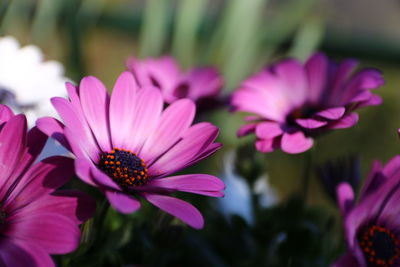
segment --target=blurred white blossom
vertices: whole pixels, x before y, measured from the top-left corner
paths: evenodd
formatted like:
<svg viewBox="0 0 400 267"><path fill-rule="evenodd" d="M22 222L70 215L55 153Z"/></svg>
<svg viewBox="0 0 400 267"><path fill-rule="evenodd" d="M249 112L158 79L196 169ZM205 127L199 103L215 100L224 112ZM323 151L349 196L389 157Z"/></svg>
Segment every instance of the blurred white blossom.
<svg viewBox="0 0 400 267"><path fill-rule="evenodd" d="M231 151L225 155L224 160L224 169L223 173L221 177L224 181L226 186L224 198L218 199L219 207L222 213L226 216L234 214L240 216L248 222L246 223L252 224L254 219L252 205L251 190L246 180L234 172L235 151Z"/></svg>
<svg viewBox="0 0 400 267"><path fill-rule="evenodd" d="M61 96L65 95L65 83L68 79L64 75L64 68L58 61L44 61L44 56L40 49L33 45L29 45L21 47L19 43L14 37L7 36L0 38L0 103L5 104L11 107L15 113L23 113L27 116L29 127L33 127L37 118L43 116L56 116L54 109L51 105L50 98L56 96Z"/></svg>
<svg viewBox="0 0 400 267"><path fill-rule="evenodd" d="M259 205L261 207L266 208L275 205L278 201L278 196L277 192L274 188L273 189L269 183L269 178L267 174L264 174L256 180L253 186L253 190L256 195L258 195Z"/></svg>

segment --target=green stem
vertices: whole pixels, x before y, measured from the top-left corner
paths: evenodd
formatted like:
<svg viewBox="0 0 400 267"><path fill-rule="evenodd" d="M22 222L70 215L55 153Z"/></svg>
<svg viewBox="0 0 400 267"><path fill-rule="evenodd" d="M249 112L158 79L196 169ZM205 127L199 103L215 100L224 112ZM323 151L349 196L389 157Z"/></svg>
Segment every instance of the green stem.
<svg viewBox="0 0 400 267"><path fill-rule="evenodd" d="M314 145L307 153L305 160L305 168L303 177L302 190L301 195L303 196L304 202L305 203L307 202L309 187L311 177L313 173L314 168L314 164L316 153L316 144L314 144Z"/></svg>

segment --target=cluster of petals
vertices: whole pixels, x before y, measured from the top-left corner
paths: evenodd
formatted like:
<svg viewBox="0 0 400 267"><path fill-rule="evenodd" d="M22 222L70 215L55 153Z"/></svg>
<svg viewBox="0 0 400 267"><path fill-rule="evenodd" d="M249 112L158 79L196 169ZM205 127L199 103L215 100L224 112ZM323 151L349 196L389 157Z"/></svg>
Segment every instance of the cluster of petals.
<svg viewBox="0 0 400 267"><path fill-rule="evenodd" d="M214 142L218 134L218 128L210 123L203 122L192 125L196 108L192 100L186 99L175 101L164 110L164 102L160 90L152 86L138 86L131 72L124 72L119 76L110 97L105 86L96 78L91 76L83 78L78 87L67 83L68 99L53 97L52 102L64 123L48 116L37 121L38 128L48 135L56 139L75 155L75 169L78 176L85 182L98 188L104 192L110 203L120 213L130 213L139 209L140 203L137 197L142 197L159 208L179 218L194 228L202 228L204 223L201 213L192 205L171 195L174 190L216 197L223 196L224 183L213 175L199 174L171 175L209 156L222 146ZM113 153L116 149L123 151L141 160L147 174L146 183L134 186L122 186L99 167L102 155Z"/></svg>
<svg viewBox="0 0 400 267"><path fill-rule="evenodd" d="M344 230L348 251L335 262L331 267L343 267L396 266L400 266L400 223L399 219L400 209L400 156L396 156L383 167L378 161L374 162L371 170L360 193L359 200L355 204L355 194L349 183L341 183L337 188L337 197L339 206L344 219Z"/></svg>
<svg viewBox="0 0 400 267"><path fill-rule="evenodd" d="M304 64L294 59L287 59L266 68L243 82L241 86L232 96L231 103L234 111L253 113L253 115L246 118L247 124L240 128L237 135L244 136L254 132L257 138L256 148L263 153L271 152L278 148L288 153L302 153L313 146L313 137L333 129L349 128L358 122L358 114L353 111L364 106L377 105L381 103L381 98L371 93L370 89L375 89L383 84L383 79L380 72L374 69L365 69L355 72L357 61L348 58L340 63L334 63L321 53L315 53Z"/></svg>
<svg viewBox="0 0 400 267"><path fill-rule="evenodd" d="M7 106L0 105L0 178L0 196L1 200L0 219L0 265L21 267L30 266L55 266L49 254L63 254L68 253L76 249L80 242L80 231L78 225L93 215L95 207L94 199L84 193L73 190L56 190L67 182L73 175L73 159L60 156L50 157L34 164L48 137L34 127L27 132L27 122L24 115L14 115Z"/></svg>
<svg viewBox="0 0 400 267"><path fill-rule="evenodd" d="M198 104L211 105L216 101L216 97L220 92L223 85L223 79L217 70L212 67L195 67L183 73L175 59L169 56L165 56L157 59L152 58L141 60L132 57L127 60L127 68L134 76L140 86L151 85L160 89L162 93L165 102L170 103L183 98L188 98L194 101Z"/></svg>

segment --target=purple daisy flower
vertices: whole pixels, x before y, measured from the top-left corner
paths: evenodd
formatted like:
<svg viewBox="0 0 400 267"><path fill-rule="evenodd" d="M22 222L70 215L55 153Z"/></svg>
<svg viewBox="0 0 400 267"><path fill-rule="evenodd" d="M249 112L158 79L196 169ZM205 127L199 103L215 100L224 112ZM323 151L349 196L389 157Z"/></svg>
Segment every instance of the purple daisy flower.
<svg viewBox="0 0 400 267"><path fill-rule="evenodd" d="M0 265L21 267L30 266L56 266L48 254L66 254L76 249L80 242L80 231L78 225L93 215L95 208L95 202L91 197L81 192L70 190L55 190L67 182L73 175L73 160L62 156L49 157L33 165L48 138L35 127L27 133L27 123L24 115L14 115L8 107L1 105L0 110L0 167L1 176L0 195L1 200L0 219Z"/></svg>
<svg viewBox="0 0 400 267"><path fill-rule="evenodd" d="M169 56L165 56L157 59L152 58L144 60L138 60L132 57L128 59L127 64L128 69L133 73L137 81L140 86L149 85L153 85L161 90L165 102L169 103L169 104L179 99L188 98L203 106L213 106L218 104L216 97L220 92L223 85L223 79L216 69L211 67L199 67L190 69L186 72L182 72L178 64L175 59Z"/></svg>
<svg viewBox="0 0 400 267"><path fill-rule="evenodd" d="M244 136L254 132L257 138L256 148L263 153L271 152L278 148L288 153L302 153L313 146L313 137L329 130L352 127L358 120L358 115L353 111L360 107L380 104L382 99L368 90L382 86L383 80L379 71L372 69L364 69L357 72L353 72L357 65L357 61L350 59L345 60L339 64L332 63L323 53L316 53L307 60L305 64L293 59L287 59L265 69L243 82L241 87L232 95L231 103L234 111L242 111L256 114L247 118L248 123L238 131L238 136Z"/></svg>
<svg viewBox="0 0 400 267"><path fill-rule="evenodd" d="M345 238L347 243L348 252L338 259L338 261L331 266L336 267L385 267L400 266L400 223L399 219L400 209L400 156L396 156L383 167L379 162L375 162L365 183L361 191L359 201L355 206L354 201L354 193L352 187L347 183L343 183L338 186L337 191L338 200L344 219Z"/></svg>
<svg viewBox="0 0 400 267"><path fill-rule="evenodd" d="M222 146L214 142L218 134L218 128L209 123L199 123L191 125L195 115L195 105L190 99L178 100L163 110L163 99L160 91L152 86L144 87L139 90L132 74L126 71L118 78L110 98L104 85L95 77L85 77L77 87L67 83L69 99L53 98L52 103L66 125L53 118L43 118L37 121L38 128L56 139L76 155L75 168L79 177L87 183L100 188L105 194L112 206L121 213L131 213L139 209L140 203L135 196L140 196L161 209L179 218L194 228L202 228L204 223L201 213L192 205L169 195L175 191L180 191L218 197L223 196L224 183L214 176L203 174L194 174L171 176L172 174L209 156Z"/></svg>

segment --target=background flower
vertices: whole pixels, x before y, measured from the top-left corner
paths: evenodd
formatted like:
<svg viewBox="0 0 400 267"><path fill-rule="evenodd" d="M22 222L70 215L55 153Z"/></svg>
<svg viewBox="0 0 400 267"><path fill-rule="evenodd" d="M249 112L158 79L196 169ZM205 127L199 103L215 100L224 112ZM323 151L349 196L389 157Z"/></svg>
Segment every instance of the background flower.
<svg viewBox="0 0 400 267"><path fill-rule="evenodd" d="M233 94L231 103L234 111L254 112L255 116L247 117L248 124L240 128L237 135L242 136L255 133L257 138L256 147L261 152L273 152L277 147L288 153L301 153L313 146L313 137L329 130L352 127L358 120L358 114L353 111L360 107L381 104L381 98L373 94L369 91L383 85L383 79L379 71L372 69L364 69L358 72L353 71L358 64L355 60L349 59L337 64L331 61L323 54L317 53L312 56L303 64L296 60L290 59L282 61L265 69L243 82L240 88Z"/></svg>
<svg viewBox="0 0 400 267"><path fill-rule="evenodd" d="M165 102L170 103L183 98L188 98L205 108L210 108L218 104L217 97L221 90L223 85L223 81L222 77L214 67L195 67L185 72L181 70L176 60L168 55L157 59L153 58L139 60L133 57L128 59L127 64L128 69L133 73L137 81L140 86L149 85L155 86L161 90Z"/></svg>

